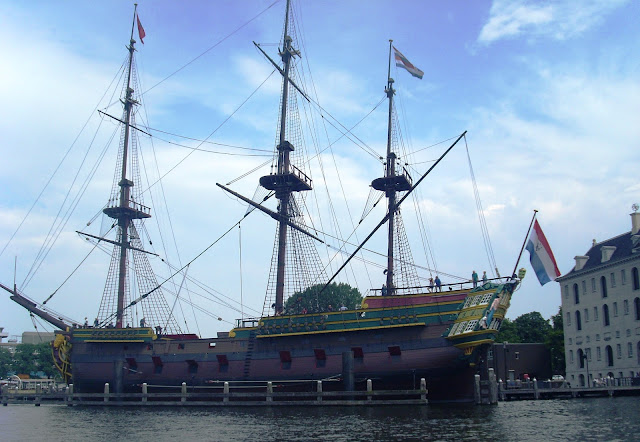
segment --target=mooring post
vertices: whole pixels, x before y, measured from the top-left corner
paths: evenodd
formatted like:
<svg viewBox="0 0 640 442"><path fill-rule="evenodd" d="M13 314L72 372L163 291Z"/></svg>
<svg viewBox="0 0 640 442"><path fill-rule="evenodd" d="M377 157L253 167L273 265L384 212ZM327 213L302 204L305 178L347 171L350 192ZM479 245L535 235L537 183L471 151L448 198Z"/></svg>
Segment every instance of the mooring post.
<svg viewBox="0 0 640 442"><path fill-rule="evenodd" d="M342 352L342 366L344 389L346 391L354 391L354 370L353 372L354 360L353 351Z"/></svg>
<svg viewBox="0 0 640 442"><path fill-rule="evenodd" d="M368 401L372 401L372 394L371 394L373 390L372 387L372 381L371 379L367 379L366 383L367 385L367 399Z"/></svg>
<svg viewBox="0 0 640 442"><path fill-rule="evenodd" d="M2 404L3 406L7 406L8 404L8 385L3 385L1 390L2 392Z"/></svg>
<svg viewBox="0 0 640 442"><path fill-rule="evenodd" d="M36 394L34 400L35 398L35 406L40 406L41 397L42 391L42 385L39 383L37 383L36 386Z"/></svg>
<svg viewBox="0 0 640 442"><path fill-rule="evenodd" d="M147 383L143 383L142 386L142 402L145 403L147 402L148 398L148 385Z"/></svg>
<svg viewBox="0 0 640 442"><path fill-rule="evenodd" d="M482 402L480 386L480 375L476 374L474 377L474 395L475 403L479 406Z"/></svg>
<svg viewBox="0 0 640 442"><path fill-rule="evenodd" d="M104 402L108 402L109 400L109 394L110 388L109 383L105 383L104 388Z"/></svg>
<svg viewBox="0 0 640 442"><path fill-rule="evenodd" d="M420 380L421 400L426 402L427 398L427 391L426 380L425 378L421 378Z"/></svg>
<svg viewBox="0 0 640 442"><path fill-rule="evenodd" d="M113 390L116 395L117 396L121 395L124 391L123 386L124 385L123 378L125 370L124 364L124 360L115 360L113 370L114 370L113 385Z"/></svg>
<svg viewBox="0 0 640 442"><path fill-rule="evenodd" d="M186 382L182 382L181 387L181 401L182 403L186 402L187 396L187 386Z"/></svg>
<svg viewBox="0 0 640 442"><path fill-rule="evenodd" d="M538 379L534 377L533 379L534 395L534 399L539 399L539 390L537 380Z"/></svg>
<svg viewBox="0 0 640 442"><path fill-rule="evenodd" d="M504 387L502 379L499 379L498 384L498 388L499 400L504 401L506 396L504 391Z"/></svg>
<svg viewBox="0 0 640 442"><path fill-rule="evenodd" d="M67 396L68 406L72 406L73 404L74 385L69 383L67 391Z"/></svg>
<svg viewBox="0 0 640 442"><path fill-rule="evenodd" d="M322 381L317 381L317 402L322 402Z"/></svg>
<svg viewBox="0 0 640 442"><path fill-rule="evenodd" d="M272 402L273 398L272 396L273 394L273 388L272 383L273 382L269 381L267 383L267 392L266 401L268 402Z"/></svg>
<svg viewBox="0 0 640 442"><path fill-rule="evenodd" d="M224 383L223 390L223 394L224 394L223 398L223 402L227 403L228 401L229 403L229 382L225 381Z"/></svg>
<svg viewBox="0 0 640 442"><path fill-rule="evenodd" d="M497 404L498 400L498 385L496 379L495 370L492 368L488 368L489 390L489 404Z"/></svg>

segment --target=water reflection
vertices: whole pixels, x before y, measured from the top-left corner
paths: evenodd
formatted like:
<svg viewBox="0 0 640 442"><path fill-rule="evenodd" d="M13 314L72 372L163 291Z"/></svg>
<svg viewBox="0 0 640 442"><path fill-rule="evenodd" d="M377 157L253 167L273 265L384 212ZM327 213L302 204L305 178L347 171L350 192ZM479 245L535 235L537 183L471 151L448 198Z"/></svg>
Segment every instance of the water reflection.
<svg viewBox="0 0 640 442"><path fill-rule="evenodd" d="M618 397L585 399L503 402L495 406L456 405L352 407L316 407L174 408L85 408L44 405L40 407L29 405L11 405L0 410L0 425L2 429L2 439L6 441L37 440L53 438L71 441L115 440L148 441L181 440L240 441L250 440L269 441L301 441L316 440L349 441L437 440L510 440L630 440L640 433L638 417L640 397Z"/></svg>

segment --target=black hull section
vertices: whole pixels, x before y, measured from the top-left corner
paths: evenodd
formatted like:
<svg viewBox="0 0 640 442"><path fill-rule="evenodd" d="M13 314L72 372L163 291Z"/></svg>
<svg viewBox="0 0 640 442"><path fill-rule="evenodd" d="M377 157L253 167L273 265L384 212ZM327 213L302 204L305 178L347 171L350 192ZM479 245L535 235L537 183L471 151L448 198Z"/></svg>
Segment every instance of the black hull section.
<svg viewBox="0 0 640 442"><path fill-rule="evenodd" d="M299 336L197 339L187 340L157 340L151 343L97 342L74 342L71 354L74 389L79 392L102 392L107 381L112 392L129 391L140 392L142 382L150 387L178 387L184 382L189 386L222 387L222 381L242 382L245 387L253 382L273 381L280 388L295 388L310 380L337 380L343 377L342 354L354 351L353 371L356 389L366 389L365 379L371 379L375 389L410 389L419 387L421 378L426 378L430 401L473 401L473 378L479 367L475 364L478 354L466 355L441 336L450 324L441 324L434 326L421 326L392 329L371 330ZM323 387L328 390L342 388L342 382L326 382Z"/></svg>

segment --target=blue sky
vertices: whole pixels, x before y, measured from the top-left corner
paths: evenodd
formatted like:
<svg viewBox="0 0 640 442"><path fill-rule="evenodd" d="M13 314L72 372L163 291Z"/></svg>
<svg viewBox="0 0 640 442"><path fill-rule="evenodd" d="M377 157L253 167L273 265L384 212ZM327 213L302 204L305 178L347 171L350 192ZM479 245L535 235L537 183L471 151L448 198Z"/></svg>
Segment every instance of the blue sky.
<svg viewBox="0 0 640 442"><path fill-rule="evenodd" d="M389 40L426 74L421 81L392 68L406 147L413 152L468 131L467 141L497 263L503 275L511 272L534 208L563 274L571 270L574 256L585 253L594 238L600 241L630 230L631 204L640 202L639 160L640 32L637 25L640 3L631 1L537 2L499 1L447 1L297 1L298 30L304 41L297 44L314 80L306 83L325 110L349 128L358 122L384 97ZM99 117L94 109L125 58L134 4L128 1L92 2L7 1L0 3L0 37L4 43L4 60L0 69L0 99L4 105L0 125L3 165L0 171L0 251L5 246L86 121L91 121L66 162L0 258L0 282L12 285L16 258L18 287L24 279L69 184ZM146 121L153 128L198 139L208 137L269 75L272 69L251 43L256 40L275 58L282 29L284 1L139 1L138 12L147 34L144 45L137 43L137 60L144 98ZM187 262L244 215L244 206L223 194L214 182L226 183L265 161L264 157L225 156L199 152L188 157L163 182L181 262ZM461 143L421 186L419 203L427 215L439 272L462 276L489 269L473 200L466 154ZM242 280L237 234L227 236L189 270L190 274L237 302L241 296L249 315L262 308L274 228L270 219L255 213L242 224ZM91 249L75 234L105 205L113 171L108 155L95 185L88 188L51 255L24 291L36 301L44 300ZM211 137L215 142L260 149L273 149L277 123L279 80L274 74L256 94ZM369 182L383 172L379 162L343 138L325 153L327 170L340 170L345 196L330 176L342 233L351 231L346 206L358 218L365 204ZM96 314L108 263L104 256L90 260L88 275L74 275L51 301L52 308L80 320ZM535 309L548 319L560 306L560 289L555 283L540 287L524 255L521 264L529 271L508 312L511 319ZM360 124L354 133L376 152L383 155L386 137L384 104ZM14 335L33 328L27 313L0 294L0 325ZM167 144L163 139L196 146L169 134L153 140L162 175L189 153L187 149ZM239 312L202 301L222 322L200 317L196 331L206 336L228 329ZM411 206L403 211L416 262L426 265ZM435 147L410 157L417 172L423 172L442 149ZM363 291L382 284L382 273L375 269L352 280ZM251 196L262 170L236 183L233 188ZM333 127L320 129L319 150L341 136ZM380 237L371 248L384 251ZM119 115L117 105L108 109Z"/></svg>

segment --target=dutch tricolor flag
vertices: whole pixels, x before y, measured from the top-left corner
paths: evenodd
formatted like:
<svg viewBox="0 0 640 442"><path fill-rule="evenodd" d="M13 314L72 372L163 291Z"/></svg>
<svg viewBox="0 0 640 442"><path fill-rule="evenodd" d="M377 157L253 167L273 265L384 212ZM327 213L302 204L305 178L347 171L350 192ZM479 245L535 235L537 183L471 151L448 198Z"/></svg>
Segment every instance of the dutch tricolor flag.
<svg viewBox="0 0 640 442"><path fill-rule="evenodd" d="M536 219L526 247L530 254L530 261L532 266L541 285L543 285L558 278L561 274L559 270L553 254L544 234L541 229Z"/></svg>
<svg viewBox="0 0 640 442"><path fill-rule="evenodd" d="M422 79L424 74L424 72L419 69L415 66L399 51L393 46L394 51L394 55L396 66L401 67L407 70L413 76Z"/></svg>

